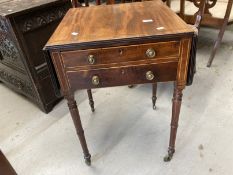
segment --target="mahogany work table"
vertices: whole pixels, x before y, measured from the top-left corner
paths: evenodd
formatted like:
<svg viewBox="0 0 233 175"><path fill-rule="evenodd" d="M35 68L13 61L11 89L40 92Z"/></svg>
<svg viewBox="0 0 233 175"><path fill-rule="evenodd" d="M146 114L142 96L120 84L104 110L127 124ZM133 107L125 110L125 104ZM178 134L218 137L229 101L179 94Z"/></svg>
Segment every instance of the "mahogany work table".
<svg viewBox="0 0 233 175"><path fill-rule="evenodd" d="M74 92L79 89L89 89L127 85L174 81L174 89L172 113L170 139L168 154L165 158L166 162L171 159L175 150L175 142L182 97L182 90L186 87L187 74L189 66L190 52L194 34L194 29L188 25L165 5L159 0L124 4L96 6L85 8L76 8L70 9L44 48L50 53L61 87L61 91L68 102L68 106L83 150L85 162L89 165L91 164L91 156L88 150L78 110L74 96Z"/></svg>

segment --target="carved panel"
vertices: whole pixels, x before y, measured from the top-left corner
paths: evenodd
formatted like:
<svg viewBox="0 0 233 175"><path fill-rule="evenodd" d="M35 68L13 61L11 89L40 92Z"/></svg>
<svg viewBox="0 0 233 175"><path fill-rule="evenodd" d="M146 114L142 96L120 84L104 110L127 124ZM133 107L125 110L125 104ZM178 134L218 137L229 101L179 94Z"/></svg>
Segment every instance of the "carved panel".
<svg viewBox="0 0 233 175"><path fill-rule="evenodd" d="M17 62L18 61L20 57L17 49L14 45L12 41L9 40L9 38L5 37L1 43L0 42L1 53L4 59L5 59L9 60L13 62ZM20 61L19 63L21 63Z"/></svg>
<svg viewBox="0 0 233 175"><path fill-rule="evenodd" d="M55 94L48 71L41 72L37 72L37 69L46 61L42 53L42 48L49 38L59 22L71 6L70 0L24 0L20 1L12 0L8 0L3 7L0 5L0 16L0 80L12 89L29 97L31 101L35 102L43 111L47 112L51 111L53 106L56 104L59 99ZM5 13L4 9L8 10L10 6L13 12Z"/></svg>
<svg viewBox="0 0 233 175"><path fill-rule="evenodd" d="M0 79L1 79L11 84L15 87L19 89L18 90L22 91L26 94L27 94L37 100L37 98L33 89L33 86L29 83L28 82L17 77L3 70L0 70Z"/></svg>
<svg viewBox="0 0 233 175"><path fill-rule="evenodd" d="M28 32L30 31L46 25L60 19L65 15L67 11L70 7L69 3L68 5L67 3L66 5L55 8L54 8L49 11L48 10L40 13L37 13L31 16L27 16L24 18L20 20L20 29L23 33Z"/></svg>
<svg viewBox="0 0 233 175"><path fill-rule="evenodd" d="M6 21L1 18L0 19L0 46L1 62L10 65L10 67L11 67L16 70L19 70L24 73L25 72L24 69L23 63L20 56L19 51L17 48L10 35L10 30L7 26L6 23L7 25Z"/></svg>
<svg viewBox="0 0 233 175"><path fill-rule="evenodd" d="M7 32L7 28L4 22L3 23L3 19L2 21L0 17L0 32L8 33ZM1 37L1 36L0 35L0 37Z"/></svg>
<svg viewBox="0 0 233 175"><path fill-rule="evenodd" d="M216 4L217 0L207 0L206 3L205 7L205 11L204 14L212 15L209 10L209 9L214 7ZM199 0L192 0L192 1L197 8L199 8L201 3L201 1Z"/></svg>

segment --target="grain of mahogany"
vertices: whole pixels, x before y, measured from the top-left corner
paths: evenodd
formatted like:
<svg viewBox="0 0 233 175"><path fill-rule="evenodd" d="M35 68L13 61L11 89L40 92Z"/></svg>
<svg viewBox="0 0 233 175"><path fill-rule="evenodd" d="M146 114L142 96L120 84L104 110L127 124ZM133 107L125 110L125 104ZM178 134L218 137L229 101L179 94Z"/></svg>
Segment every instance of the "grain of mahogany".
<svg viewBox="0 0 233 175"><path fill-rule="evenodd" d="M159 0L125 4L106 6L100 6L76 9L71 9L67 14L47 44L45 48L50 51L53 63L55 67L61 87L62 92L67 100L68 104L84 154L85 161L89 166L91 162L91 157L86 142L78 110L74 96L74 92L78 89L87 89L118 86L136 84L155 83L165 81L175 81L173 100L173 104L170 139L169 146L168 155L165 160L170 160L175 152L175 141L182 96L182 91L186 85L187 74L191 44L194 33L193 29L185 23L173 12ZM148 49L153 51L157 54L151 57L146 53ZM91 54L95 59L94 63L88 63L88 59ZM152 19L152 22L146 23L141 22L145 19ZM73 32L79 33L76 36L72 35ZM165 27L158 31L157 27ZM156 92L154 88L154 97Z"/></svg>
<svg viewBox="0 0 233 175"><path fill-rule="evenodd" d="M119 42L123 42L123 40L131 40L134 38L140 38L145 37L156 38L160 39L168 36L174 34L176 35L186 33L191 33L194 31L188 25L166 6L162 2L158 1L150 1L143 3L139 2L133 3L120 4L105 6L96 6L85 8L74 8L69 10L55 32L50 39L47 44L47 48L51 46L52 48L56 45L63 47L67 45L81 45L85 43L102 43L102 45L104 41L110 42L111 41L118 40ZM143 20L147 20L152 18L153 22L143 22ZM164 30L157 30L158 27L164 27ZM79 34L77 35L72 35L73 31Z"/></svg>

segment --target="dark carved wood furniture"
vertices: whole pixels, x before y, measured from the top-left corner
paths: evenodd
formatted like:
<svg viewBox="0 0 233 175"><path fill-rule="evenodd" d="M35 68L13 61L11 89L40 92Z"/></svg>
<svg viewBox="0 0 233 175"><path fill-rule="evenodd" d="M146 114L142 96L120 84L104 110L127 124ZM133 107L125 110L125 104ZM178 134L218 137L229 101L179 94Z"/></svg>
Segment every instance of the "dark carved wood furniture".
<svg viewBox="0 0 233 175"><path fill-rule="evenodd" d="M17 175L17 174L9 162L1 151L0 152L0 174L3 175Z"/></svg>
<svg viewBox="0 0 233 175"><path fill-rule="evenodd" d="M116 1L114 0L105 0L105 2L103 2L107 5L116 4ZM72 0L74 7L78 7L82 6L80 2L75 0ZM84 0L84 3L85 7L88 7L90 4L89 0ZM99 5L103 4L101 1L102 0L95 0L95 5ZM141 1L143 0L129 0L126 2L132 2ZM120 3L124 3L127 1L125 0L120 0Z"/></svg>
<svg viewBox="0 0 233 175"><path fill-rule="evenodd" d="M188 25L159 0L150 1L104 6L95 6L87 8L76 8L70 9L44 48L50 53L61 87L62 93L67 100L69 108L83 151L85 160L89 166L91 162L91 156L88 150L80 117L74 95L74 92L79 89L87 89L109 87L127 85L174 81L174 89L172 113L170 139L168 151L168 155L164 161L169 161L172 157L175 151L175 142L182 97L182 91L185 87L190 68L189 62L192 58L192 46L194 33L194 29Z"/></svg>
<svg viewBox="0 0 233 175"><path fill-rule="evenodd" d="M89 7L90 3L89 0L84 0L84 5L82 5L82 3L80 1L76 0L72 0L72 3L74 7L79 7L84 6L85 7ZM95 5L101 5L101 0L95 0ZM113 0L106 0L106 4L108 5L109 4L113 4L113 1L112 3Z"/></svg>
<svg viewBox="0 0 233 175"><path fill-rule="evenodd" d="M54 89L52 84L54 80L50 76L46 62L42 52L43 47L67 11L71 6L70 0L20 0L22 1L14 0L0 0L0 81L15 91L24 95L33 102L40 107L43 111L48 112L52 110L53 106L57 103L60 98L56 96L56 92Z"/></svg>

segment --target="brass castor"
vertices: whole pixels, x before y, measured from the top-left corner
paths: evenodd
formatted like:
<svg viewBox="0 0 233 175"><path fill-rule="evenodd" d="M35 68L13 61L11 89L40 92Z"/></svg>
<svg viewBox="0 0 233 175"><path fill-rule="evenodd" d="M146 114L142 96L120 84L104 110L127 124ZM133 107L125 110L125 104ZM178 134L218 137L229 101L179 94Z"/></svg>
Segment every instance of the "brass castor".
<svg viewBox="0 0 233 175"><path fill-rule="evenodd" d="M172 158L175 151L174 149L170 149L169 148L168 153L164 158L164 162L168 162L171 161Z"/></svg>
<svg viewBox="0 0 233 175"><path fill-rule="evenodd" d="M91 165L91 155L84 157L86 165L89 166Z"/></svg>
<svg viewBox="0 0 233 175"><path fill-rule="evenodd" d="M95 112L94 104L93 107L91 104L91 111L94 112Z"/></svg>
<svg viewBox="0 0 233 175"><path fill-rule="evenodd" d="M128 85L128 88L132 88L136 85Z"/></svg>
<svg viewBox="0 0 233 175"><path fill-rule="evenodd" d="M90 108L91 106L91 111L94 112L95 110L94 106L94 102L91 98L89 101Z"/></svg>
<svg viewBox="0 0 233 175"><path fill-rule="evenodd" d="M164 162L169 162L172 158L173 155L166 155L164 158Z"/></svg>
<svg viewBox="0 0 233 175"><path fill-rule="evenodd" d="M153 96L152 99L152 105L154 110L156 110L156 103L157 97Z"/></svg>

